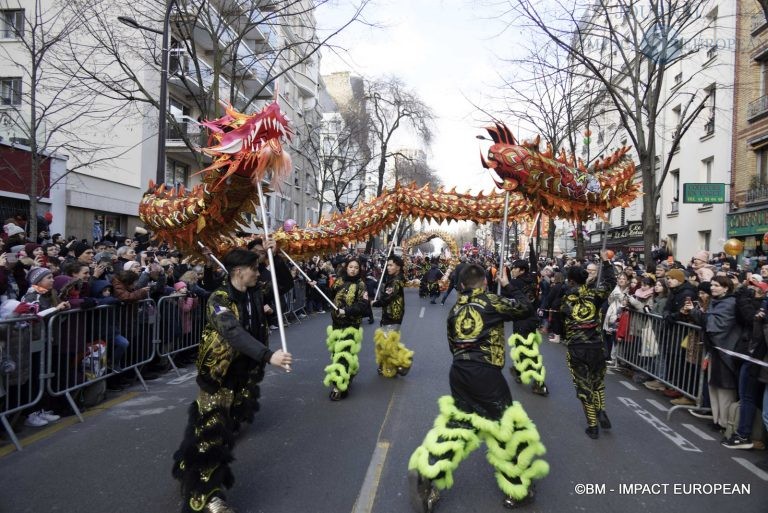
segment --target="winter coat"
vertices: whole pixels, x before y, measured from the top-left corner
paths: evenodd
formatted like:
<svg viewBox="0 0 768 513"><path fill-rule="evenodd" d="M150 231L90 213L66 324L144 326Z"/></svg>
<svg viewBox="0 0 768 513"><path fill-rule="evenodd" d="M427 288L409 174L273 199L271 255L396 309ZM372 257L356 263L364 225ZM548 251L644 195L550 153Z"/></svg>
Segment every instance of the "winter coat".
<svg viewBox="0 0 768 513"><path fill-rule="evenodd" d="M742 337L742 329L737 319L736 306L736 298L731 294L718 298L713 297L705 313L695 308L691 313L691 317L695 323L700 325L704 332L704 343L710 354L709 373L709 381L710 385L726 389L736 389L738 381L738 363L736 359L719 351L718 347L735 351Z"/></svg>

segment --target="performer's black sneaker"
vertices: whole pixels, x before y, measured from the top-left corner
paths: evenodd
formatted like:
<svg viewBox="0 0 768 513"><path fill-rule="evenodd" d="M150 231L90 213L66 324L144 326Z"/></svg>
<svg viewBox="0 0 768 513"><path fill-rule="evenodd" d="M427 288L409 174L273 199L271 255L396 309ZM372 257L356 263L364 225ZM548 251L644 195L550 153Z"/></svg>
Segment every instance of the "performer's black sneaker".
<svg viewBox="0 0 768 513"><path fill-rule="evenodd" d="M503 506L508 509L515 509L524 506L528 505L534 501L535 495L535 485L531 484L529 488L527 496L522 499L516 499L512 497L506 497L503 502Z"/></svg>
<svg viewBox="0 0 768 513"><path fill-rule="evenodd" d="M397 370L397 374L400 376L406 376L408 373L410 369L410 367L398 367Z"/></svg>
<svg viewBox="0 0 768 513"><path fill-rule="evenodd" d="M432 484L431 480L425 478L414 469L409 471L409 482L410 494L412 505L415 511L419 513L429 513L433 512L436 504L439 500L439 492Z"/></svg>
<svg viewBox="0 0 768 513"><path fill-rule="evenodd" d="M329 395L330 399L333 401L339 401L346 397L347 393L346 391L342 391L335 387L333 387Z"/></svg>
<svg viewBox="0 0 768 513"><path fill-rule="evenodd" d="M598 439L599 437L599 430L598 426L590 426L586 428L585 432L590 438L594 439Z"/></svg>
<svg viewBox="0 0 768 513"><path fill-rule="evenodd" d="M381 367L377 367L377 374L381 376L382 374L383 376L383 372Z"/></svg>
<svg viewBox="0 0 768 513"><path fill-rule="evenodd" d="M510 372L516 383L521 384L522 382L521 376L519 372L514 368L516 367L510 367Z"/></svg>
<svg viewBox="0 0 768 513"><path fill-rule="evenodd" d="M600 427L601 428L606 430L611 429L612 426L610 421L605 411L601 409L598 413L598 419Z"/></svg>
<svg viewBox="0 0 768 513"><path fill-rule="evenodd" d="M536 383L534 383L532 387L532 392L535 394L543 396L548 396L549 392L547 387L545 383L540 385Z"/></svg>
<svg viewBox="0 0 768 513"><path fill-rule="evenodd" d="M219 497L213 497L206 505L202 511L205 513L236 513L236 510L229 506L224 500Z"/></svg>

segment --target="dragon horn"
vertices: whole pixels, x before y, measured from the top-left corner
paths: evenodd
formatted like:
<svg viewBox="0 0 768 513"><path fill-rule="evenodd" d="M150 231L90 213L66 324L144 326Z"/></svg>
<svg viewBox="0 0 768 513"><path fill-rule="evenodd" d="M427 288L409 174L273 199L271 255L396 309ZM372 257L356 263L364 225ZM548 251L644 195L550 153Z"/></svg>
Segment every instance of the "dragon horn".
<svg viewBox="0 0 768 513"><path fill-rule="evenodd" d="M505 124L500 124L502 125L504 134L506 135L507 143L513 145L517 144L515 138L511 132Z"/></svg>

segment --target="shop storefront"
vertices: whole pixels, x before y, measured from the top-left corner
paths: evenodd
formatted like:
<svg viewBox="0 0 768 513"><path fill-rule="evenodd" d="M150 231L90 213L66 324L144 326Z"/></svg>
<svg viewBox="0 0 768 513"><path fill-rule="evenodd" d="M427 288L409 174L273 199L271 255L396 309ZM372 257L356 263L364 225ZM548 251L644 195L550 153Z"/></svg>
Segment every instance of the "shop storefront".
<svg viewBox="0 0 768 513"><path fill-rule="evenodd" d="M741 240L744 244L744 256L760 255L765 254L766 246L763 245L763 238L764 234L768 233L768 208L760 210L756 210L747 212L736 212L727 214L727 234L728 238L735 238Z"/></svg>
<svg viewBox="0 0 768 513"><path fill-rule="evenodd" d="M630 221L626 225L610 228L608 230L607 237L606 248L624 256L625 259L631 251L636 253L642 262L644 250L643 231L642 221ZM585 245L585 251L589 254L594 254L599 252L602 248L603 230L590 232L590 242Z"/></svg>

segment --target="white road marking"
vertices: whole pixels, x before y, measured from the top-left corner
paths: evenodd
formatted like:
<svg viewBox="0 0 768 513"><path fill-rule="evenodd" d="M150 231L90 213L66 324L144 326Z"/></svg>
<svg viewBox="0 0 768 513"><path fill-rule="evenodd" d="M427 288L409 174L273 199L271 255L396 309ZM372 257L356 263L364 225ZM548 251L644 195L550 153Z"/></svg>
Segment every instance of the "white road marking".
<svg viewBox="0 0 768 513"><path fill-rule="evenodd" d="M422 306L420 311L419 318L424 318L425 308L426 307Z"/></svg>
<svg viewBox="0 0 768 513"><path fill-rule="evenodd" d="M373 454L357 499L353 508L353 513L370 513L372 510L381 475L390 443L384 440L378 442Z"/></svg>
<svg viewBox="0 0 768 513"><path fill-rule="evenodd" d="M194 379L198 376L196 371L192 371L184 374L168 382L168 384L175 385L181 384Z"/></svg>
<svg viewBox="0 0 768 513"><path fill-rule="evenodd" d="M649 403L654 406L654 407L660 411L665 412L669 411L669 408L655 399L646 399L648 403Z"/></svg>
<svg viewBox="0 0 768 513"><path fill-rule="evenodd" d="M638 403L627 397L618 397L618 400L631 409L644 420L675 444L682 450L692 452L702 452L701 450L648 411L642 408Z"/></svg>
<svg viewBox="0 0 768 513"><path fill-rule="evenodd" d="M686 423L682 424L682 425L691 431L704 440L709 441L713 441L716 439L714 438L703 431L699 429L695 426L691 424L684 424Z"/></svg>
<svg viewBox="0 0 768 513"><path fill-rule="evenodd" d="M631 383L627 381L623 380L621 380L620 383L621 384L627 388L627 389L635 391L639 389ZM612 371L611 374L613 374Z"/></svg>
<svg viewBox="0 0 768 513"><path fill-rule="evenodd" d="M759 468L746 459L737 457L733 457L732 459L741 465L761 479L768 482L768 473Z"/></svg>

